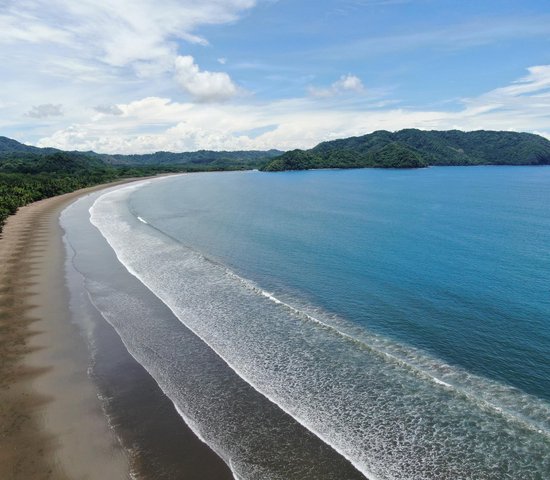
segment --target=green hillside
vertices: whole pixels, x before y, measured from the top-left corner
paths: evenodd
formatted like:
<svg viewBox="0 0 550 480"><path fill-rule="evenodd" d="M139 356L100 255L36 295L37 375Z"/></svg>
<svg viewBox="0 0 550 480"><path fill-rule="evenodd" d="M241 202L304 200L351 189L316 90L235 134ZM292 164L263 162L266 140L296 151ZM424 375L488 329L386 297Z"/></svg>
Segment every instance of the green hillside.
<svg viewBox="0 0 550 480"><path fill-rule="evenodd" d="M90 152L66 152L49 148L43 149L26 145L5 137L0 137L0 232L5 219L20 207L37 200L69 192L81 188L111 181L122 178L146 176L162 173L231 170L237 170L257 168L269 160L270 152L196 152L189 154L173 154L165 152L148 155L109 156ZM271 152L271 156L278 155L282 152Z"/></svg>
<svg viewBox="0 0 550 480"><path fill-rule="evenodd" d="M364 167L387 168L415 168L428 166L473 165L550 165L550 141L540 136L527 133L488 131L463 132L458 130L444 131L423 131L415 129L406 129L394 133L386 131L377 131L363 136L324 142L309 150L296 150L283 154L265 165L263 169L267 171L297 170L317 168L353 168Z"/></svg>
<svg viewBox="0 0 550 480"><path fill-rule="evenodd" d="M25 145L5 137L0 137L0 229L5 219L19 207L36 200L72 191L81 188L122 178L151 175L159 173L253 169L262 167L266 171L301 170L320 168L417 168L435 165L550 165L550 141L537 135L511 132L481 131L470 132L452 131L424 131L408 129L396 132L378 131L367 135L322 143L309 150L296 150L281 154L278 150L261 151L219 152L207 151L176 153L165 152L143 155L108 155L91 152L65 152L51 148L41 148Z"/></svg>
<svg viewBox="0 0 550 480"><path fill-rule="evenodd" d="M150 154L132 155L99 155L104 161L113 165L181 165L212 166L225 167L230 165L235 167L256 168L260 166L276 156L280 156L283 152L278 150L260 151L217 151L201 150L194 152L183 152L179 153L167 152L162 151Z"/></svg>
<svg viewBox="0 0 550 480"><path fill-rule="evenodd" d="M102 154L91 151L85 152L65 152L95 160L99 160L105 164L116 166L147 166L186 165L194 169L201 169L205 168L212 169L245 169L258 168L274 157L280 156L283 152L278 150L260 151L219 151L202 150L194 152L167 152L163 151L147 154L122 155L118 154ZM51 148L40 148L23 144L12 139L0 136L0 162L7 156L19 156L27 154L38 155L49 155L62 150Z"/></svg>

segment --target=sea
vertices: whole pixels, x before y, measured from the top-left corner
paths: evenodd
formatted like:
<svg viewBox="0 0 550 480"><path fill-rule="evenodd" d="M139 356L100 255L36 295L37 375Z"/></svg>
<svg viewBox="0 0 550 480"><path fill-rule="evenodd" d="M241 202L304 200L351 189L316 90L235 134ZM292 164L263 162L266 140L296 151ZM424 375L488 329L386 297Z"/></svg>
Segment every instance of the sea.
<svg viewBox="0 0 550 480"><path fill-rule="evenodd" d="M117 388L131 369L106 360L101 330L109 327L168 404L153 420L135 415L132 422L144 440L149 436L144 425L156 424L171 412L226 465L232 477L239 480L367 479L372 480L550 480L550 167L481 167L438 167L410 170L357 169L270 173L254 171L187 174L151 179L112 188L83 197L64 211L61 218L68 255L66 269L74 315L89 343L92 358L91 373L99 383L107 415L117 399ZM162 459L152 460L161 479ZM138 440L127 443L139 457ZM114 430L125 428L123 421L112 421ZM181 466L165 478L189 478L175 471ZM115 368L115 377L103 373Z"/></svg>

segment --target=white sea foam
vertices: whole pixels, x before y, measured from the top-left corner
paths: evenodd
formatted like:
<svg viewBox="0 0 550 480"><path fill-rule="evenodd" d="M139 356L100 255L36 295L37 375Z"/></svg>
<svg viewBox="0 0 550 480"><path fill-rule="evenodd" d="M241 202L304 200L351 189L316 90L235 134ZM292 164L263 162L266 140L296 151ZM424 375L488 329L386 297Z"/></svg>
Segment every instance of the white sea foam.
<svg viewBox="0 0 550 480"><path fill-rule="evenodd" d="M371 479L485 478L490 479L516 478L537 479L549 467L546 455L549 449L547 405L524 394L511 395L510 390L471 376L404 347L373 336L358 338L287 303L213 262L206 262L202 256L138 221L133 221L126 208L126 201L132 187L126 187L101 196L90 210L92 222L107 240L123 265L169 307L180 320L211 347L242 378L340 453ZM459 388L445 380L462 378L467 388ZM493 396L489 399L482 389L488 385ZM431 371L445 371L446 375L435 375Z"/></svg>
<svg viewBox="0 0 550 480"><path fill-rule="evenodd" d="M468 397L472 402L506 416L513 421L522 423L525 427L550 436L550 424L545 420L550 420L550 406L545 402L523 393L513 387L509 387L471 374L455 367L451 368L437 359L415 349L401 345L365 331L356 331L352 333L345 333L345 327L350 328L340 319L321 319L305 311L281 300L272 293L263 290L252 282L237 275L229 270L226 270L227 275L237 280L250 289L259 293L276 304L283 306L300 318L308 320L330 330L348 340L359 344L370 349L403 367L409 369L422 377L446 388L453 389L458 393ZM442 373L455 380L456 384L448 383L437 376ZM545 423L542 430L541 423ZM504 403L499 405L499 400Z"/></svg>
<svg viewBox="0 0 550 480"><path fill-rule="evenodd" d="M432 377L434 381L438 384L442 385L449 388L452 388L452 385L435 377ZM495 409L500 410L498 407Z"/></svg>
<svg viewBox="0 0 550 480"><path fill-rule="evenodd" d="M85 288L74 293L76 298L86 293L93 306L117 332L130 355L146 369L171 401L182 418L201 440L205 441L230 467L234 474L245 480L304 480L310 478L331 480L342 477L356 479L358 474L327 448L296 427L289 416L283 416L273 404L250 391L243 395L243 383L233 380L228 383L228 366L199 340L185 329L175 329L170 316L166 317L164 309L141 291L137 293L131 282L118 283L121 276L115 263L107 271L96 261L99 254L109 258L109 253L97 245L97 234L91 225L73 224L76 218L82 218L82 209L70 207L63 216L71 210L72 221L63 221L63 227L70 232L67 244L71 253L68 263L73 271L79 272L79 281L70 283ZM285 460L273 469L273 457ZM167 322L172 326L168 331L161 326ZM95 335L88 339L95 344Z"/></svg>

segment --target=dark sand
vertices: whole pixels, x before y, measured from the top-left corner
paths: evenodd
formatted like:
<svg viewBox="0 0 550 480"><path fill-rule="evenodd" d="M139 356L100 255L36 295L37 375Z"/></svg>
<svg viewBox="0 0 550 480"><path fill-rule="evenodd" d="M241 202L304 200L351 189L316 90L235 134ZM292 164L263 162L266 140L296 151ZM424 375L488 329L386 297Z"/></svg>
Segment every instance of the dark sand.
<svg viewBox="0 0 550 480"><path fill-rule="evenodd" d="M232 477L224 463L192 434L153 380L129 355L112 329L105 323L102 327L102 349L106 357L116 358L117 365L129 374L127 385L119 385L111 392L114 396L109 412L117 434L110 428L97 395L97 385L88 377L89 352L78 328L71 320L64 270L65 253L58 218L61 211L79 196L103 187L99 186L38 202L22 208L7 221L0 238L0 479L110 479L129 478L131 472L141 478L223 479ZM103 389L109 389L109 372L102 376Z"/></svg>

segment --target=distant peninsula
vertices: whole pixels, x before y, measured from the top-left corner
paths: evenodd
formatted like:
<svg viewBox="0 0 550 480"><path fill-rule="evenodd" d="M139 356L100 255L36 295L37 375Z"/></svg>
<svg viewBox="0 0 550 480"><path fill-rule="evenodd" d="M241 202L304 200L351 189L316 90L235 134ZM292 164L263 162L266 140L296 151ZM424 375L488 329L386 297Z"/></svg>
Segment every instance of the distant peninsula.
<svg viewBox="0 0 550 480"><path fill-rule="evenodd" d="M538 135L524 133L489 131L423 131L415 129L407 129L396 132L378 131L362 136L324 142L309 150L293 150L286 153L278 150L258 151L233 151L161 152L139 155L100 154L95 152L64 151L53 148L41 148L23 144L7 137L0 137L0 233L5 219L21 206L45 198L73 191L80 188L122 179L167 173L256 169L268 172L330 168L420 168L430 166L488 165L550 165L550 141Z"/></svg>
<svg viewBox="0 0 550 480"><path fill-rule="evenodd" d="M550 141L538 135L527 133L482 130L467 132L457 130L443 131L426 131L415 129L405 129L395 132L380 130L366 135L324 142L309 150L292 150L272 159L261 169L267 171L303 170L327 168L419 168L431 166L504 165L550 165Z"/></svg>

